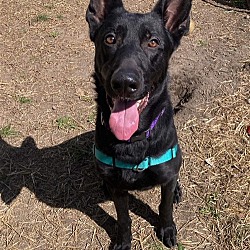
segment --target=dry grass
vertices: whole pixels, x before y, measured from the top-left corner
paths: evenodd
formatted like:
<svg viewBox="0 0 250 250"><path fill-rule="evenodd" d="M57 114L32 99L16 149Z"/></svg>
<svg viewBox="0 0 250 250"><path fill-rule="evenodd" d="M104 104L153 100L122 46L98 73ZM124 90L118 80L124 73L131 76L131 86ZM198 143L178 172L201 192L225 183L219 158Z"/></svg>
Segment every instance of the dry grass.
<svg viewBox="0 0 250 250"><path fill-rule="evenodd" d="M184 164L182 175L185 180L185 188L188 200L195 197L196 203L195 211L200 221L207 232L206 241L213 242L213 249L248 249L250 245L250 149L249 136L246 131L250 121L249 96L250 98L249 85L249 77L240 83L234 94L229 95L225 88L220 90L221 96L217 98L199 110L200 115L193 118L188 121L180 132L182 144L186 144L185 148Z"/></svg>

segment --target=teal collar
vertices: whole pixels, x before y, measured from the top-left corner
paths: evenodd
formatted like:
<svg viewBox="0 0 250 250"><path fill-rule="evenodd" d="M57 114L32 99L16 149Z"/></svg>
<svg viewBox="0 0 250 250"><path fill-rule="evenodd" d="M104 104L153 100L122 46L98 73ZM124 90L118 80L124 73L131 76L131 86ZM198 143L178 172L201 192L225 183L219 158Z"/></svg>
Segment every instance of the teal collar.
<svg viewBox="0 0 250 250"><path fill-rule="evenodd" d="M173 148L168 149L164 154L159 157L147 157L139 164L130 164L116 159L116 158L109 156L105 154L99 150L94 146L94 154L97 160L107 165L117 167L117 168L128 169L138 171L142 171L150 167L151 166L155 166L169 161L177 157L178 145L177 143Z"/></svg>

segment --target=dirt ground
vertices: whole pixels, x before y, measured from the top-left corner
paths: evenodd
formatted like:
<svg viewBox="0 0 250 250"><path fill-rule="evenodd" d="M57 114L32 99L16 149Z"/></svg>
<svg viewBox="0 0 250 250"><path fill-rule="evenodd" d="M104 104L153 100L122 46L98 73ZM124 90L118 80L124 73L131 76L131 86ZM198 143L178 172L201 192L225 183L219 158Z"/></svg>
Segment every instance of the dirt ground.
<svg viewBox="0 0 250 250"><path fill-rule="evenodd" d="M17 250L49 249L53 250L76 249L109 249L115 239L115 213L113 203L105 199L101 190L101 182L94 168L92 158L92 150L95 116L95 105L92 79L94 48L89 40L85 14L88 0L54 1L2 0L0 7L0 198L0 249ZM184 158L180 177L184 195L183 200L175 209L175 219L178 229L178 250L188 249L231 250L250 250L250 138L246 131L250 123L250 11L234 9L211 1L194 0L192 15L195 25L194 31L183 39L170 64L170 69L172 80L170 88L173 102L177 112L175 119ZM154 228L159 200L159 187L146 192L134 192L130 195L133 239L133 249L150 250L165 249L157 239L154 232ZM125 6L130 10L143 12L149 10L153 5L153 0L141 1L133 1L125 0Z"/></svg>

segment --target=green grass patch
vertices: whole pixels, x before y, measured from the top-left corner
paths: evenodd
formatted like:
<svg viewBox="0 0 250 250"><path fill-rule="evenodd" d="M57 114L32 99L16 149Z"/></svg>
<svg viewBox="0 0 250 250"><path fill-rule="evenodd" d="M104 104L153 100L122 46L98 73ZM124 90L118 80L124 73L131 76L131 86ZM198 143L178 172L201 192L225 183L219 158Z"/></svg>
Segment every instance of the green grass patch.
<svg viewBox="0 0 250 250"><path fill-rule="evenodd" d="M89 114L87 118L87 122L92 123L90 124L95 124L96 120L96 112L93 112Z"/></svg>
<svg viewBox="0 0 250 250"><path fill-rule="evenodd" d="M59 14L58 16L57 14L57 19L62 20L63 19L63 15Z"/></svg>
<svg viewBox="0 0 250 250"><path fill-rule="evenodd" d="M65 117L61 117L56 120L57 125L59 129L69 130L72 129L76 129L76 125L74 121L71 117L67 116L63 116Z"/></svg>
<svg viewBox="0 0 250 250"><path fill-rule="evenodd" d="M85 102L92 103L94 102L93 97L86 95L81 95L83 96L79 96L79 99Z"/></svg>
<svg viewBox="0 0 250 250"><path fill-rule="evenodd" d="M20 97L19 95L18 100L21 104L28 104L32 102L32 99L27 97L21 96Z"/></svg>
<svg viewBox="0 0 250 250"><path fill-rule="evenodd" d="M1 128L0 131L0 136L4 137L8 137L15 136L19 133L12 128L11 129L11 125L7 125L7 126Z"/></svg>
<svg viewBox="0 0 250 250"><path fill-rule="evenodd" d="M42 22L47 21L50 19L48 15L46 14L40 14L36 17L36 21L38 22Z"/></svg>
<svg viewBox="0 0 250 250"><path fill-rule="evenodd" d="M198 46L202 46L202 47L207 45L208 44L207 41L202 40L198 40Z"/></svg>
<svg viewBox="0 0 250 250"><path fill-rule="evenodd" d="M155 243L151 245L150 248L152 250L164 250L167 248L165 247L160 243Z"/></svg>
<svg viewBox="0 0 250 250"><path fill-rule="evenodd" d="M183 247L182 243L178 243L178 250L185 250L184 245Z"/></svg>
<svg viewBox="0 0 250 250"><path fill-rule="evenodd" d="M219 211L217 207L218 199L218 194L216 193L212 193L207 196L205 202L205 207L204 205L201 209L200 207L200 213L206 216L208 216L218 219L220 215Z"/></svg>
<svg viewBox="0 0 250 250"><path fill-rule="evenodd" d="M59 36L59 32L55 31L50 33L50 37L55 38L58 36Z"/></svg>

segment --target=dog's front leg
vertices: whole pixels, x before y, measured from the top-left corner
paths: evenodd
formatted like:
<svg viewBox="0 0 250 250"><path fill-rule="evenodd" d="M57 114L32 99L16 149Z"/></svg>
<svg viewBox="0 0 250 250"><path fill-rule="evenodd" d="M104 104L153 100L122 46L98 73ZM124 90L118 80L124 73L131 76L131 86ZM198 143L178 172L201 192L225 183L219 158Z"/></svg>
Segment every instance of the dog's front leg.
<svg viewBox="0 0 250 250"><path fill-rule="evenodd" d="M172 247L176 245L176 236L177 232L175 224L173 220L173 207L174 193L175 187L177 183L176 179L175 179L171 181L171 182L161 186L161 202L159 208L159 227L157 230L157 235L160 240L164 243L164 245L168 247Z"/></svg>
<svg viewBox="0 0 250 250"><path fill-rule="evenodd" d="M114 250L130 250L131 248L131 237L132 239L131 232L131 220L129 216L128 193L127 191L122 191L115 189L111 189L111 192L114 203L116 208L117 216L118 228L117 243L114 248Z"/></svg>

